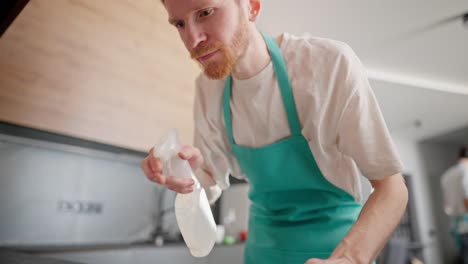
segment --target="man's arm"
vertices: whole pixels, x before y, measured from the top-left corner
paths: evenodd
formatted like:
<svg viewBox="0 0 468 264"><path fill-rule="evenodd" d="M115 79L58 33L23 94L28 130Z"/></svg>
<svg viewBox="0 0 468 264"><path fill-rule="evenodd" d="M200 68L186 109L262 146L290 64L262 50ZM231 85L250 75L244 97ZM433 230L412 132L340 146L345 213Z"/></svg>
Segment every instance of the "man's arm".
<svg viewBox="0 0 468 264"><path fill-rule="evenodd" d="M367 264L372 262L378 255L380 251L384 246L393 231L398 224L405 210L408 200L408 192L403 178L401 174L397 174L390 177L387 177L381 180L370 180L374 190L365 204L358 219L341 243L336 248L328 260L310 260L305 264L330 264L335 263L339 264L343 263L362 264Z"/></svg>

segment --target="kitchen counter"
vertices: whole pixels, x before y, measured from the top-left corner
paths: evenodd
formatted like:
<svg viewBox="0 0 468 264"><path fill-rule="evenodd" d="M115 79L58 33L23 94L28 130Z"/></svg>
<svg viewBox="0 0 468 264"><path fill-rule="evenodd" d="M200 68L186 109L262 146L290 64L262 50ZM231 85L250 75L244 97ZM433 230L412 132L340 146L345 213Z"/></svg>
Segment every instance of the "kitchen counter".
<svg viewBox="0 0 468 264"><path fill-rule="evenodd" d="M191 256L187 247L182 243L171 243L161 247L157 247L153 245L143 245L113 248L81 250L74 250L59 252L42 252L34 255L43 257L60 259L68 261L74 261L79 263L94 264L186 264L238 264L243 262L244 246L242 243L231 245L216 245L212 251L207 257L201 258L195 258Z"/></svg>
<svg viewBox="0 0 468 264"><path fill-rule="evenodd" d="M79 262L73 262L69 261L50 258L36 256L31 254L21 253L15 251L5 250L0 250L0 263L11 264L82 264Z"/></svg>

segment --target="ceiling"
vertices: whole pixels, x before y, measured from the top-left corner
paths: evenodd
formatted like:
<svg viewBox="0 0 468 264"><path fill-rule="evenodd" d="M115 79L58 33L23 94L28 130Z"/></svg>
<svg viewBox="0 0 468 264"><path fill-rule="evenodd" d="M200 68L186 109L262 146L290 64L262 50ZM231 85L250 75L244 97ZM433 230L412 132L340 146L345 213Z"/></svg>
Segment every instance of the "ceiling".
<svg viewBox="0 0 468 264"><path fill-rule="evenodd" d="M262 12L258 25L260 30L274 35L284 32L300 35L305 34L336 39L348 43L354 50L367 68L370 79L389 127L395 133L401 133L409 137L420 139L456 129L468 125L468 25L464 25L461 18L441 25L434 25L441 21L468 12L468 0L420 0L406 1L402 0L386 1L358 0L350 1L338 0L269 0L263 2ZM415 119L421 122L421 126L414 126Z"/></svg>
<svg viewBox="0 0 468 264"><path fill-rule="evenodd" d="M418 139L425 139L459 129L468 125L468 96L454 93L416 87L411 87L399 84L375 80L371 80L371 84L378 99L387 124L391 133L409 138ZM468 133L465 135L468 140Z"/></svg>
<svg viewBox="0 0 468 264"><path fill-rule="evenodd" d="M457 130L452 131L448 133L442 134L432 138L428 139L426 142L440 143L444 144L448 143L453 144L455 144L459 146L462 144L468 145L468 126L464 127Z"/></svg>

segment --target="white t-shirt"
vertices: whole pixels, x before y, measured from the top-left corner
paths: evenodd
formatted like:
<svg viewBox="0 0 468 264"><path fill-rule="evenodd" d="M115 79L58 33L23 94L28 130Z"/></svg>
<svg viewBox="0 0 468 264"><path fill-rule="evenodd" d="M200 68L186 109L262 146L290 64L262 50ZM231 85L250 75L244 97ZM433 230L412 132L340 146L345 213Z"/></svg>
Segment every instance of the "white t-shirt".
<svg viewBox="0 0 468 264"><path fill-rule="evenodd" d="M284 33L280 46L286 65L303 134L307 140L314 157L322 173L328 181L352 195L357 201L361 200L360 170L367 179L381 179L401 172L402 164L395 149L362 64L349 46L341 42L315 37L297 37ZM246 146L257 147L273 143L291 135L288 122L276 76L271 62L260 73L250 79L240 80L233 78L231 103L233 134L237 144ZM219 187L225 190L229 185L228 174L238 178L246 178L233 155L224 123L223 102L224 80L211 80L202 74L197 78L194 111L195 126L194 145L200 149L205 159L204 165L196 174L202 180L208 176L206 172L213 175ZM215 186L206 192L214 201L220 193Z"/></svg>
<svg viewBox="0 0 468 264"><path fill-rule="evenodd" d="M468 197L468 167L460 163L450 168L442 175L441 180L441 187L443 192L444 202L444 208L447 215L454 216L463 216L466 212L464 205L464 199Z"/></svg>

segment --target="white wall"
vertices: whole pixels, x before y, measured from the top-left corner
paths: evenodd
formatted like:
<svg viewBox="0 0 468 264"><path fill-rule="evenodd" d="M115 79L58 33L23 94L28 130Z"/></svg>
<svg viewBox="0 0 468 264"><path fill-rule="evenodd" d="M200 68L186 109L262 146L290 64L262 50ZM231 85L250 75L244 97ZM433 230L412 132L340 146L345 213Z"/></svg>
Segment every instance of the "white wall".
<svg viewBox="0 0 468 264"><path fill-rule="evenodd" d="M221 197L220 212L220 223L224 225L226 230L226 234L238 238L241 231L248 229L249 207L251 202L248 198L249 185L245 183L246 184L234 184L230 186L230 188L224 191ZM228 220L235 220L232 223ZM228 219L233 217L235 219Z"/></svg>
<svg viewBox="0 0 468 264"><path fill-rule="evenodd" d="M454 259L456 256L456 246L453 239L450 234L450 218L444 213L443 206L443 198L440 183L441 176L446 170L457 162L457 157L459 145L460 144L444 142L436 142L432 141L426 141L420 145L421 152L426 170L426 178L430 188L429 192L433 202L433 215L436 227L437 235L441 252L443 263L453 263Z"/></svg>
<svg viewBox="0 0 468 264"><path fill-rule="evenodd" d="M422 243L426 246L423 252L426 264L442 264L441 253L439 248L434 219L433 204L432 197L427 176L427 171L425 166L424 159L419 145L417 141L393 134L393 139L397 149L404 164L404 169L403 173L411 175L413 179L414 193L412 193L415 201L415 209L418 225L418 232Z"/></svg>

